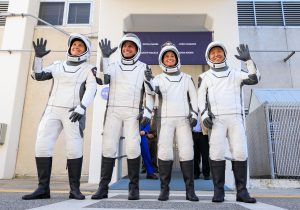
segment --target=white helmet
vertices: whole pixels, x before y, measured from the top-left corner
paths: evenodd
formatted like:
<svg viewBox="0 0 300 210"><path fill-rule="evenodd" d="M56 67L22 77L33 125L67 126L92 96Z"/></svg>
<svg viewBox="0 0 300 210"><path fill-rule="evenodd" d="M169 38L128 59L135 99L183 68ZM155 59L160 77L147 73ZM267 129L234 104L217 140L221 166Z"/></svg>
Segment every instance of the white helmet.
<svg viewBox="0 0 300 210"><path fill-rule="evenodd" d="M213 41L215 42L211 42L208 46L205 53L205 57L207 62L210 67L215 68L222 68L228 65L226 64L227 56L227 52L225 47L223 43L218 41ZM225 56L223 61L220 63L214 63L210 61L209 56L210 50L214 47L218 47L222 48L224 52L224 56Z"/></svg>
<svg viewBox="0 0 300 210"><path fill-rule="evenodd" d="M135 63L136 63L140 56L141 52L141 43L140 39L136 35L132 33L128 33L123 36L120 42L119 46L121 53L121 59L122 63L127 65L131 65ZM135 43L136 47L137 47L137 51L135 55L131 58L124 58L122 52L122 47L125 41L130 41L134 43Z"/></svg>
<svg viewBox="0 0 300 210"><path fill-rule="evenodd" d="M90 40L86 37L80 34L76 33L71 33L68 40L68 44L67 59L69 61L76 62L80 62L86 60L90 57L91 51L91 44ZM74 41L77 41L75 40L80 40L85 44L86 50L85 52L78 56L75 56L71 55L70 50L71 52L71 47Z"/></svg>
<svg viewBox="0 0 300 210"><path fill-rule="evenodd" d="M159 54L159 59L158 57L160 67L162 68L164 72L169 73L173 73L179 71L181 66L180 59L180 55L178 50L174 44L169 41L167 41L167 42L163 44L161 50ZM175 55L177 59L177 63L172 67L167 67L167 66L163 64L163 56L164 56L166 52L167 52L170 51L174 52Z"/></svg>

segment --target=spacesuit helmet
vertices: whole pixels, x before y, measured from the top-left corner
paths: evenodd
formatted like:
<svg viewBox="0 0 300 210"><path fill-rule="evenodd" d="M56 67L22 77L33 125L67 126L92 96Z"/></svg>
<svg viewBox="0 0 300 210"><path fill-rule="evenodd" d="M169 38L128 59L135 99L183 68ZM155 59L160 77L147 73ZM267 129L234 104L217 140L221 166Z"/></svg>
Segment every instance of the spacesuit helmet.
<svg viewBox="0 0 300 210"><path fill-rule="evenodd" d="M124 35L121 40L119 46L121 53L121 61L122 63L127 65L131 65L137 62L140 56L141 52L141 42L137 35L136 35L132 33L128 33ZM135 55L133 57L129 58L125 58L122 53L122 49L123 45L126 41L130 41L133 42L136 46L137 51Z"/></svg>
<svg viewBox="0 0 300 210"><path fill-rule="evenodd" d="M69 35L68 43L67 60L70 61L75 62L79 62L87 60L90 56L91 52L91 43L89 39L83 35L77 33L73 33ZM80 55L79 56L71 55L71 47L74 42L76 41L78 40L82 41L85 45L86 51Z"/></svg>
<svg viewBox="0 0 300 210"><path fill-rule="evenodd" d="M222 42L218 41L213 41L215 42L211 42L208 46L205 53L205 57L208 65L213 68L222 68L226 66L227 66L226 59L227 61L227 52L225 46ZM214 63L209 59L209 55L212 48L214 48L215 47L219 47L223 50L224 54L224 60L219 63Z"/></svg>
<svg viewBox="0 0 300 210"><path fill-rule="evenodd" d="M173 73L179 71L181 66L180 59L180 55L178 49L176 47L172 42L168 41L162 45L160 53L158 58L159 64L163 71L167 73ZM168 51L172 51L175 54L176 58L177 61L175 65L171 67L166 66L163 62L163 59L165 55Z"/></svg>

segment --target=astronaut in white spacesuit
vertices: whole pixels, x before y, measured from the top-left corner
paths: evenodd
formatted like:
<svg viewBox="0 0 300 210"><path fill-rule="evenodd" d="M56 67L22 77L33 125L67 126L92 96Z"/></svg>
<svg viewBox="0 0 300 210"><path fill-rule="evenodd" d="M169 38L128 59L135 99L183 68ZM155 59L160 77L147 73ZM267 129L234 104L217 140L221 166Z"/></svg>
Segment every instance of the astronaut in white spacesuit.
<svg viewBox="0 0 300 210"><path fill-rule="evenodd" d="M193 141L191 127L195 126L197 122L197 113L198 109L197 102L197 95L195 86L190 75L184 73L180 71L181 64L179 52L174 44L167 42L162 47L159 56L159 64L163 71L153 79L151 75L145 75L147 84L146 88L150 88L154 92L158 94L161 101L161 128L159 133L158 152L158 157L159 171L161 186L161 191L158 200L165 201L169 199L169 185L171 178L173 159L173 141L175 136L177 140L179 153L180 163L181 168L186 187L186 199L192 201L199 201L198 197L195 195L194 186Z"/></svg>
<svg viewBox="0 0 300 210"><path fill-rule="evenodd" d="M70 190L69 198L82 200L86 197L79 191L83 154L83 132L85 125L85 115L86 107L93 101L96 91L96 81L94 73L95 67L86 62L90 56L91 50L91 44L88 38L80 34L71 34L68 40L67 61L56 61L51 65L43 68L43 57L51 51L46 49L47 40L37 39L37 43L33 42L35 54L32 77L38 81L53 79L53 84L49 100L45 111L38 127L35 151L37 169L39 182L38 187L32 194L25 195L21 198L25 200L50 198L50 190L49 186L51 173L53 151L55 143L60 133L64 128L64 133L66 145L67 159L67 165L69 178Z"/></svg>
<svg viewBox="0 0 300 210"><path fill-rule="evenodd" d="M236 58L245 62L248 71L241 70L239 71L227 66L226 62L227 54L225 46L219 42L213 42L208 45L205 55L207 62L211 68L206 72L202 73L199 77L198 104L204 124L207 128L211 129L209 141L210 149L210 163L214 186L214 195L212 199L213 202L224 202L225 164L225 142L227 136L232 159L232 169L234 174L237 192L236 199L238 201L249 203L255 203L257 199L250 197L246 187L247 179L247 142L243 120L243 108L242 85L252 85L257 84L260 79L260 74L250 56L249 50L247 45L241 44L237 49L239 55L236 55Z"/></svg>
<svg viewBox="0 0 300 210"><path fill-rule="evenodd" d="M110 64L109 59L110 55L118 49L116 48L111 49L110 42L106 39L101 41L99 45L103 55L101 71L97 71L97 77L104 79L104 84L110 84L108 104L107 102L107 111L104 126L102 151L101 178L98 189L91 199L102 199L108 197L108 186L111 180L116 157L119 144L119 140L122 134L125 138L128 169L129 185L129 189L128 200L139 200L139 178L140 158L141 152L140 145L139 122L140 111L144 94L144 72L148 68L146 64L138 60L141 53L141 43L139 39L135 34L130 33L124 35L119 44L120 54L120 59ZM151 110L145 106L144 110L142 123L150 122L151 116Z"/></svg>

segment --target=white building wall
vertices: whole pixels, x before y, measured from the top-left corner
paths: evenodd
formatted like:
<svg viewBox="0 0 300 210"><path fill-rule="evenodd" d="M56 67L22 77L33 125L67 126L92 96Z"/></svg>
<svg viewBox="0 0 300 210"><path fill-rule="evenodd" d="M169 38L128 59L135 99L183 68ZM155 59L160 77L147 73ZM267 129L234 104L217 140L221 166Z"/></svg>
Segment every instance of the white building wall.
<svg viewBox="0 0 300 210"><path fill-rule="evenodd" d="M0 146L0 178L12 178L14 174L18 147L20 130L26 86L27 78L27 70L29 66L30 53L24 53L19 51L14 53L1 52L0 61L2 68L2 74L0 78L0 95L1 101L0 122L8 124L4 145ZM20 17L11 17L6 19L6 25L4 29L1 49L15 49L17 50L30 48L31 43L27 40L32 40L33 34L33 27L36 21L31 21L26 18ZM8 12L19 13L26 13L37 14L39 1L35 0L24 0L20 1L16 0L11 0L9 5Z"/></svg>
<svg viewBox="0 0 300 210"><path fill-rule="evenodd" d="M253 87L268 88L300 88L300 39L299 41L300 33L299 27L290 27L286 28L282 27L240 27L239 29L240 39L240 43L248 43L251 52L251 56L257 65L260 71L262 80L258 85L245 87L246 102L244 106L249 107L250 91ZM286 63L284 60L293 50L297 51ZM259 51L261 52L254 52Z"/></svg>

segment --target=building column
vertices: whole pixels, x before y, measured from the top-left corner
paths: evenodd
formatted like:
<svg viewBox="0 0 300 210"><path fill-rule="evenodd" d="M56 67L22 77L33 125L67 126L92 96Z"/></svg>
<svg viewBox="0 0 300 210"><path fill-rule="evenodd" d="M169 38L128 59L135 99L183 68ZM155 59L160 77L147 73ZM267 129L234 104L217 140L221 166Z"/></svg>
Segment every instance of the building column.
<svg viewBox="0 0 300 210"><path fill-rule="evenodd" d="M1 66L0 89L1 106L0 113L0 123L8 124L4 144L0 146L0 179L10 179L14 177L15 168L18 149L19 137L22 119L23 108L26 90L28 71L30 63L30 58L31 52L18 50L27 50L32 49L32 43L34 28L36 24L36 20L29 17L16 16L14 17L7 17L5 27L3 34L2 46L2 50L7 49L11 50L11 52L1 52L0 60ZM39 0L9 0L9 4L8 13L14 13L18 14L23 13L38 16Z"/></svg>

